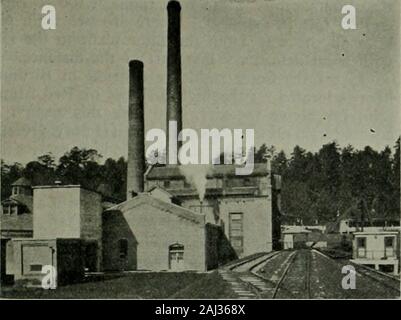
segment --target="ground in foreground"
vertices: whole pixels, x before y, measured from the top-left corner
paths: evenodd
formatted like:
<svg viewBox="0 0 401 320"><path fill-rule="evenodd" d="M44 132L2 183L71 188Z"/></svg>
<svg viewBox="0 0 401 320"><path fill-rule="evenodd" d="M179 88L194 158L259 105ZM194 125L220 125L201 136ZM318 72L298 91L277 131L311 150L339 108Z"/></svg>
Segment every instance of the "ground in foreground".
<svg viewBox="0 0 401 320"><path fill-rule="evenodd" d="M2 287L1 297L15 299L109 299L147 299L170 298L185 298L189 299L194 298L236 298L235 293L231 290L230 285L220 278L217 272L207 273L193 273L189 272L181 273L133 273L115 276L108 279L98 279L98 281L92 281L60 287L54 290L44 290L40 288L6 287Z"/></svg>

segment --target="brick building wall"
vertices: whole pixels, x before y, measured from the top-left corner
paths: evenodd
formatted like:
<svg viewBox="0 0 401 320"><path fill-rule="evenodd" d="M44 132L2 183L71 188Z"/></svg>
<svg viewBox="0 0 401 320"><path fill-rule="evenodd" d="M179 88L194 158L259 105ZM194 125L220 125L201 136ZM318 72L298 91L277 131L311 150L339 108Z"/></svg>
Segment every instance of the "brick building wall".
<svg viewBox="0 0 401 320"><path fill-rule="evenodd" d="M242 213L243 217L243 251L240 256L246 256L254 253L261 252L272 251L273 247L272 230L272 209L270 197L240 198L237 197L233 198L226 198L221 201L220 206L220 216L223 222L226 236L231 242L230 235L230 214L235 213Z"/></svg>
<svg viewBox="0 0 401 320"><path fill-rule="evenodd" d="M89 259L96 262L87 261L90 266L95 265L95 267L91 267L92 271L101 269L102 261L102 212L101 195L95 192L84 189L79 186L69 185L71 186L43 186L34 188L34 198L33 233L34 239L43 239L72 238L85 240L85 247L88 248L85 252L86 255L95 255ZM95 249L96 253L92 253Z"/></svg>
<svg viewBox="0 0 401 320"><path fill-rule="evenodd" d="M101 195L97 193L83 189L81 189L80 198L80 238L87 240L92 240L96 243L97 249L97 270L101 270L102 260L102 213L103 209L101 203Z"/></svg>
<svg viewBox="0 0 401 320"><path fill-rule="evenodd" d="M103 238L102 242L103 250L103 270L137 270L137 246L138 242L122 212L104 212L103 217ZM125 255L121 254L119 246L119 240L124 238L127 242L127 254Z"/></svg>
<svg viewBox="0 0 401 320"><path fill-rule="evenodd" d="M137 270L149 270L158 271L170 269L170 246L184 245L183 260L183 270L191 270L206 271L205 225L203 216L192 213L183 208L166 203L159 203L160 200L152 200L150 196L143 196L146 200L131 199L124 209L105 211L103 222L104 229L103 244L104 269L134 269L136 264ZM125 261L119 257L120 253L118 244L120 239L128 239L127 257ZM136 201L140 203L130 208L129 204Z"/></svg>
<svg viewBox="0 0 401 320"><path fill-rule="evenodd" d="M46 188L34 188L33 219L33 235L35 239L75 238L80 238L80 187Z"/></svg>
<svg viewBox="0 0 401 320"><path fill-rule="evenodd" d="M57 270L57 285L62 285L82 281L84 273L84 261L82 251L83 241L79 239L47 239L17 240L13 239L14 263L14 277L16 282L22 282L40 286L43 278L46 275L41 273L42 267L46 265L51 265Z"/></svg>

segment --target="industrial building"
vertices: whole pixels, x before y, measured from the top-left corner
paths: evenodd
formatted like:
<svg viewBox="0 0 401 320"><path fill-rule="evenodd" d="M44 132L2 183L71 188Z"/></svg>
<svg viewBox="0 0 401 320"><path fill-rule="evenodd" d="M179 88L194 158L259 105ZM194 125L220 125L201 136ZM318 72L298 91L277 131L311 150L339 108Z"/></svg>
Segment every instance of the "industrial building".
<svg viewBox="0 0 401 320"><path fill-rule="evenodd" d="M143 62L136 60L129 62L129 110L127 190L127 200L122 203L105 207L100 194L77 185L61 185L39 186L33 188L33 239L11 239L12 250L5 255L9 266L6 271L12 273L19 280L39 279L41 267L49 263L57 269L61 283L72 282L71 278L83 276L80 270L97 271L133 270L174 271L192 270L205 271L216 267L232 259L260 252L267 252L279 247L280 235L280 177L272 174L269 164L255 164L252 174L245 176L235 176L235 165L212 165L206 176L204 197L200 197L199 191L182 173L179 165L153 166L146 167L144 133L144 105ZM172 120L176 121L179 132L182 127L180 30L180 3L171 0L168 5L167 97L167 123ZM73 269L68 274L66 265Z"/></svg>
<svg viewBox="0 0 401 320"><path fill-rule="evenodd" d="M353 242L353 257L352 262L370 267L383 272L387 272L395 274L399 274L400 244L400 230L396 228L390 228L386 230L362 231L353 233L354 237Z"/></svg>
<svg viewBox="0 0 401 320"><path fill-rule="evenodd" d="M222 259L230 255L225 243L229 243L237 258L259 252L270 251L277 246L280 238L279 210L280 190L280 177L272 175L269 164L256 164L252 174L247 176L235 176L235 165L213 165L207 173L203 197L191 180L183 174L179 165L151 166L145 170L143 65L140 61L134 60L129 63L129 132L127 190L127 201L107 210L104 215L104 230L112 230L106 234L108 240L104 244L104 254L105 268L122 268L127 266L150 269L173 269L171 250L182 250L177 256L183 257L179 269L188 269L207 270L210 266L220 264ZM168 15L167 91L167 111L166 120L168 129L170 121L176 121L178 133L182 130L180 20L181 5L176 1L170 1L167 7ZM211 246L207 227L220 228L224 237L219 237L220 241ZM127 234L125 239L120 232L114 232L116 220L125 225ZM117 264L115 258L107 264L109 254L116 256L123 256L127 260ZM155 187L160 199L154 200ZM155 226L151 221L164 221ZM126 245L135 247L126 251ZM211 257L216 257L217 261L211 262ZM167 159L170 151L167 145ZM153 249L155 256L149 254ZM220 256L214 253L220 251Z"/></svg>
<svg viewBox="0 0 401 320"><path fill-rule="evenodd" d="M0 233L2 238L31 238L33 234L33 193L31 181L25 178L21 178L12 183L12 193L10 197L2 201L2 213L0 219Z"/></svg>

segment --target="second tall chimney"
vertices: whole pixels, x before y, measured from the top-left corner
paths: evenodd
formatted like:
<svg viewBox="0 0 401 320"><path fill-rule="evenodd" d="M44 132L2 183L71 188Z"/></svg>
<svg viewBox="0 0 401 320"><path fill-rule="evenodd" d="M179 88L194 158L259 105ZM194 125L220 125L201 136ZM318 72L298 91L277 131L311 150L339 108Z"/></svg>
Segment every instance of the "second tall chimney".
<svg viewBox="0 0 401 320"><path fill-rule="evenodd" d="M167 162L169 159L169 121L177 121L177 133L179 134L182 129L182 104L181 81L181 64L180 15L181 7L179 2L172 0L167 4L168 18L168 41L167 64L167 124L166 128L167 134L167 151L166 149ZM177 141L177 154L181 144L181 143Z"/></svg>
<svg viewBox="0 0 401 320"><path fill-rule="evenodd" d="M136 60L129 61L129 115L128 150L127 186L127 200L133 197L137 194L144 191L145 154L144 135L144 95L143 72L143 62Z"/></svg>

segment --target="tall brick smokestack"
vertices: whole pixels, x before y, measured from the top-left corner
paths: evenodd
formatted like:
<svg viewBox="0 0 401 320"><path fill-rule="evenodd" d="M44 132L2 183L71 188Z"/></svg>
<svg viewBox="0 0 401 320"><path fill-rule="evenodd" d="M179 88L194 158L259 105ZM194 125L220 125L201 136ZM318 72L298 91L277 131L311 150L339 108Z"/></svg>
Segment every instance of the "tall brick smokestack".
<svg viewBox="0 0 401 320"><path fill-rule="evenodd" d="M128 150L127 186L127 200L131 198L136 194L144 191L145 154L144 135L144 93L143 70L143 62L136 60L129 61L129 115Z"/></svg>
<svg viewBox="0 0 401 320"><path fill-rule="evenodd" d="M181 52L180 29L180 15L181 7L179 2L172 0L167 4L168 18L168 41L167 64L167 138L167 149L166 151L167 159L169 159L169 121L177 121L177 132L179 133L182 129L182 104L181 81ZM177 153L181 145L182 144L178 142L177 147Z"/></svg>

